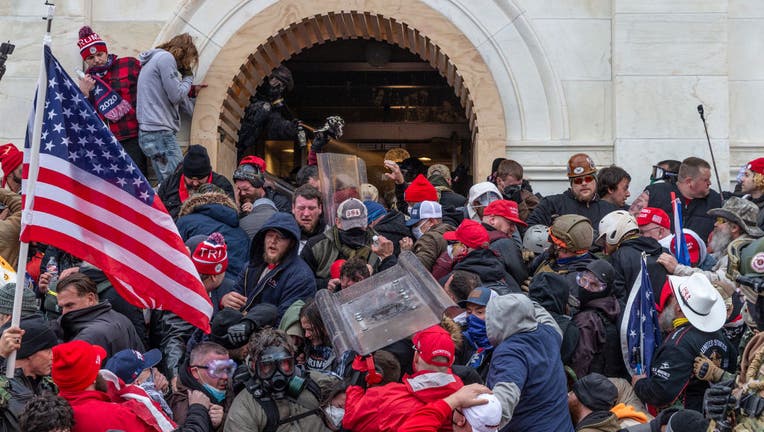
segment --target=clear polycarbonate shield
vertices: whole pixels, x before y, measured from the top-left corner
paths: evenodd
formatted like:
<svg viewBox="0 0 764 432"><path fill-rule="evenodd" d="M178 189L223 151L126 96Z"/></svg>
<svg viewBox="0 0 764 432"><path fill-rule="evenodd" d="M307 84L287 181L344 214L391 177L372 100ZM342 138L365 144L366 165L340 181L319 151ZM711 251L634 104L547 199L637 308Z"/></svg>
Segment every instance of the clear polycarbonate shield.
<svg viewBox="0 0 764 432"><path fill-rule="evenodd" d="M339 356L350 349L362 355L368 354L435 324L439 323L444 311L454 304L443 289L413 253L405 251L400 254L397 265L336 293L331 293L327 290L320 290L315 297L328 334L332 335L332 345Z"/></svg>
<svg viewBox="0 0 764 432"><path fill-rule="evenodd" d="M354 155L333 153L318 153L317 158L318 169L322 195L325 222L330 226L334 225L338 207L341 202L349 198L360 198L360 185L367 182L367 174L365 162L360 158Z"/></svg>

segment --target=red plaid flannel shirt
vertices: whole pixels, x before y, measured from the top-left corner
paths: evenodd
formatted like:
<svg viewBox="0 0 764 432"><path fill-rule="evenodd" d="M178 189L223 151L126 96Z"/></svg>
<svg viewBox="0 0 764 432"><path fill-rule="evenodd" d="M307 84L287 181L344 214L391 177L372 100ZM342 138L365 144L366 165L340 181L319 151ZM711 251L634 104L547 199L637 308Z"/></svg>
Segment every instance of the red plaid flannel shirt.
<svg viewBox="0 0 764 432"><path fill-rule="evenodd" d="M124 116L118 122L112 122L105 118L99 113L99 117L109 126L111 131L119 141L137 137L139 128L135 112L138 76L141 68L140 62L136 58L130 57L117 57L113 62L112 66L105 74L102 78L107 84L125 100L130 103L133 109ZM91 95L90 102L94 102ZM86 73L90 73L89 69Z"/></svg>

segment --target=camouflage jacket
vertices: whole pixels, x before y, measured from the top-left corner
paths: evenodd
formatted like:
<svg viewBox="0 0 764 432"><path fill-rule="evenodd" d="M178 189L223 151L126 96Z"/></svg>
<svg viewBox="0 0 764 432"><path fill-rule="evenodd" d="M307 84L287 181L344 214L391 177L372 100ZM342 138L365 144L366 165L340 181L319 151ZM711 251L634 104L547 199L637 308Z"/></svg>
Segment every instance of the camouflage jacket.
<svg viewBox="0 0 764 432"><path fill-rule="evenodd" d="M25 376L22 369L16 369L14 378L9 379L3 374L0 378L0 410L2 413L0 431L19 431L18 420L26 405L34 396L49 393L58 394L58 388L50 376L46 376L36 379Z"/></svg>

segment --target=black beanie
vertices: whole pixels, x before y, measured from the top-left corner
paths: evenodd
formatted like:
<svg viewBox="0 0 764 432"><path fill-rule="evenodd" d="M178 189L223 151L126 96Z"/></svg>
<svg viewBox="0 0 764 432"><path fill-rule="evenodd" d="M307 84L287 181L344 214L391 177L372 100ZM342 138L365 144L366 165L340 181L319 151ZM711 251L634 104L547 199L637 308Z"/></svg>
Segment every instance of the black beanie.
<svg viewBox="0 0 764 432"><path fill-rule="evenodd" d="M696 411L692 410L680 410L672 415L669 420L666 428L666 432L685 432L706 431L709 424L709 420L705 419L703 415Z"/></svg>
<svg viewBox="0 0 764 432"><path fill-rule="evenodd" d="M20 328L25 331L21 341L21 346L17 353L17 358L22 359L27 358L39 351L51 348L58 344L57 337L50 327L47 321L41 317L37 316L21 320L20 324Z"/></svg>
<svg viewBox="0 0 764 432"><path fill-rule="evenodd" d="M184 176L188 178L201 178L209 176L212 170L209 156L205 147L197 144L189 146L188 150L184 158L182 166Z"/></svg>
<svg viewBox="0 0 764 432"><path fill-rule="evenodd" d="M573 386L573 391L580 402L585 406L593 411L608 411L615 406L618 395L618 391L615 385L609 379L602 375L597 373L591 373L575 382Z"/></svg>

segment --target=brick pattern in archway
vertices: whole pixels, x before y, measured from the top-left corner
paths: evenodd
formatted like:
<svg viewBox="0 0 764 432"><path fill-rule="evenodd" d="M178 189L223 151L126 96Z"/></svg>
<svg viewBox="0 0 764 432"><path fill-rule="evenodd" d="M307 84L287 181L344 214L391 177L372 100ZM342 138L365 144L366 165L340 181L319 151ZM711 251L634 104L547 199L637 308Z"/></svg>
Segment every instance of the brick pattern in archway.
<svg viewBox="0 0 764 432"><path fill-rule="evenodd" d="M477 121L469 91L456 67L434 42L418 30L394 19L366 12L351 11L316 15L293 24L270 37L251 54L231 83L221 109L219 121L219 129L222 141L234 146L237 139L241 120L249 99L263 80L280 64L304 50L324 43L342 39L365 39L381 41L396 45L417 55L439 72L453 89L465 111L473 141L477 132Z"/></svg>

